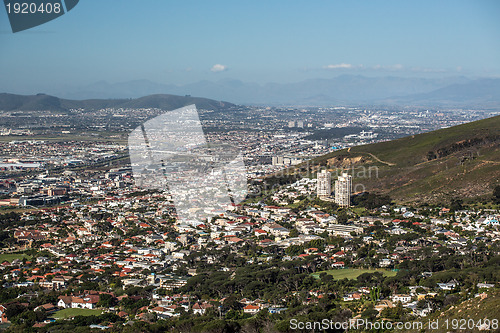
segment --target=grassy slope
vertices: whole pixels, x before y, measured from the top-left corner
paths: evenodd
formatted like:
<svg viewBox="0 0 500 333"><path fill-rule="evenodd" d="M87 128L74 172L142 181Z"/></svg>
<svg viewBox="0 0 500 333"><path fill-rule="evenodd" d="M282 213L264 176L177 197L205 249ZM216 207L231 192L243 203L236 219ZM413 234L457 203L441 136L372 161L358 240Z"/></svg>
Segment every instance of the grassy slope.
<svg viewBox="0 0 500 333"><path fill-rule="evenodd" d="M428 201L452 197L471 197L489 194L493 184L497 183L500 178L500 151L498 142L483 144L456 152L444 157L433 160L427 162L427 153L467 139L491 137L500 138L500 116L482 120L435 131L407 137L391 141L355 147L334 152L315 159L314 162L324 165L328 164L331 169L353 165L357 168L370 166L377 167L379 177L356 177L357 169L354 175L354 184L358 183L364 185L368 191L387 193L399 201L417 201L421 199ZM463 156L468 156L473 151L474 158L463 161ZM357 158L362 158L361 162L353 160ZM377 158L385 163L378 162Z"/></svg>
<svg viewBox="0 0 500 333"><path fill-rule="evenodd" d="M466 320L473 319L477 324L479 320L483 321L487 319L491 320L496 318L500 323L500 292L497 291L488 293L488 298L482 299L479 297L471 299L454 306L450 307L444 311L431 314L429 317L423 318L420 320L425 323L438 320L439 325L439 329L430 329L426 326L423 331L417 330L410 330L409 333L424 332L433 332L437 333L444 332L480 332L477 328L473 330L466 329L466 330L453 329L453 319L459 325L463 324L459 320ZM498 329L483 330L485 332L500 332L500 325ZM448 329L446 329L446 320L448 320Z"/></svg>
<svg viewBox="0 0 500 333"><path fill-rule="evenodd" d="M25 254L7 253L9 254L0 254L0 263L6 261L11 262L15 259L19 259L21 260L24 258L30 259L30 256L29 256Z"/></svg>
<svg viewBox="0 0 500 333"><path fill-rule="evenodd" d="M102 310L90 309L67 308L56 312L51 316L57 319L64 319L69 318L80 315L82 316L99 315L102 313Z"/></svg>

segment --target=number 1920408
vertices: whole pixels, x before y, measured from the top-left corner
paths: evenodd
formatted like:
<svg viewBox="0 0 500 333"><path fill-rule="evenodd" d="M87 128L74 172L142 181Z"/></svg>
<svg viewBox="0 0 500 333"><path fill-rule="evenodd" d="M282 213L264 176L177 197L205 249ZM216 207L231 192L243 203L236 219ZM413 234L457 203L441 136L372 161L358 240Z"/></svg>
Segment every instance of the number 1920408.
<svg viewBox="0 0 500 333"><path fill-rule="evenodd" d="M26 14L45 13L49 14L53 13L58 14L62 11L61 3L49 3L51 2L36 4L38 3L18 2L13 3L7 3L5 4L8 14L14 13L15 14Z"/></svg>
<svg viewBox="0 0 500 333"><path fill-rule="evenodd" d="M485 329L498 329L499 325L499 319L481 319L477 320L471 319L451 319L453 320L446 319L443 324L444 329L463 330L470 330L482 328Z"/></svg>

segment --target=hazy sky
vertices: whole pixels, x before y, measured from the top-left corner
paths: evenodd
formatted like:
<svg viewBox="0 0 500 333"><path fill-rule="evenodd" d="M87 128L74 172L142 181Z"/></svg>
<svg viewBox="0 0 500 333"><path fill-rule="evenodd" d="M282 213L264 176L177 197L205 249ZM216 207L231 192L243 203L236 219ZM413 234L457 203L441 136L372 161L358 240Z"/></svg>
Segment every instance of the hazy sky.
<svg viewBox="0 0 500 333"><path fill-rule="evenodd" d="M326 78L348 73L365 75L448 76L464 75L469 77L500 76L500 1L298 1L292 0L232 1L82 0L74 9L57 19L33 29L13 34L10 29L5 9L0 7L0 91L34 93L53 87L84 85L104 80L112 83L140 79L146 79L162 83L184 84L201 80L217 80L231 78L254 82L292 82L310 78Z"/></svg>

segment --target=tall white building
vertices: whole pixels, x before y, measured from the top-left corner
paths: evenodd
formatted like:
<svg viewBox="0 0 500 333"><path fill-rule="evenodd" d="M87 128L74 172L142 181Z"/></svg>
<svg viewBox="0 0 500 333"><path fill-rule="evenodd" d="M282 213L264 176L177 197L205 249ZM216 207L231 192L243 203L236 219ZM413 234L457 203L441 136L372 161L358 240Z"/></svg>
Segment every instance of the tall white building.
<svg viewBox="0 0 500 333"><path fill-rule="evenodd" d="M331 173L326 170L323 170L317 174L317 196L320 197L327 197L331 195Z"/></svg>
<svg viewBox="0 0 500 333"><path fill-rule="evenodd" d="M335 183L335 201L339 206L344 207L350 207L350 200L352 192L352 176L347 174L348 173L344 173L340 176L339 176Z"/></svg>
<svg viewBox="0 0 500 333"><path fill-rule="evenodd" d="M284 163L284 157L282 156L273 156L272 159L272 165L283 165Z"/></svg>

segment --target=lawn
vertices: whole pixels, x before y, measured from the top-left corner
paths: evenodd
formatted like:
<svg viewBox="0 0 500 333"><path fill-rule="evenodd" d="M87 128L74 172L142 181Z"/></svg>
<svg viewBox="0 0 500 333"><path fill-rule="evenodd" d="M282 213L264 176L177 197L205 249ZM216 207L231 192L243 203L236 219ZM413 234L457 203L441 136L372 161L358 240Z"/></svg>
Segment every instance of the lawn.
<svg viewBox="0 0 500 333"><path fill-rule="evenodd" d="M356 207L352 208L353 212L360 216L361 216L366 213L366 208L362 207Z"/></svg>
<svg viewBox="0 0 500 333"><path fill-rule="evenodd" d="M25 258L29 259L31 257L27 255L22 253L7 253L5 254L0 254L0 263L6 261L11 262L15 259L20 259L21 261L24 257Z"/></svg>
<svg viewBox="0 0 500 333"><path fill-rule="evenodd" d="M89 309L68 308L68 309L59 310L52 315L53 318L58 319L63 319L70 318L76 316L85 316L98 315L102 314L102 310L90 309Z"/></svg>
<svg viewBox="0 0 500 333"><path fill-rule="evenodd" d="M398 273L392 270L376 269L352 269L346 268L348 269L338 269L323 271L312 274L314 277L319 278L320 273L324 272L334 277L333 278L338 280L346 278L349 279L356 279L360 275L366 273L382 272L384 276L394 276Z"/></svg>

